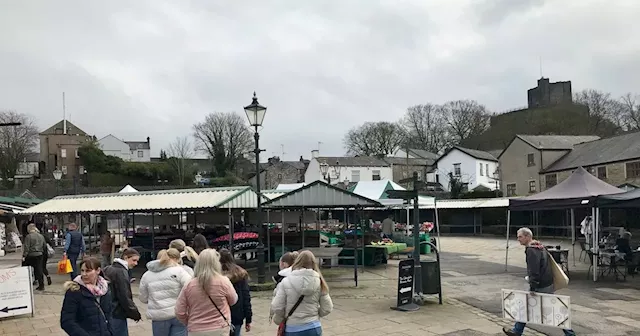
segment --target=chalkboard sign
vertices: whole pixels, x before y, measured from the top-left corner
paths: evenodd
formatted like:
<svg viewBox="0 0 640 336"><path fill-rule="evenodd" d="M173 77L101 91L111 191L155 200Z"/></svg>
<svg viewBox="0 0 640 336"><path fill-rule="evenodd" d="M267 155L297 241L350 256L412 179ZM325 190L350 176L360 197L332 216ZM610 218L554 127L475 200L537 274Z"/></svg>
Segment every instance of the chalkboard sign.
<svg viewBox="0 0 640 336"><path fill-rule="evenodd" d="M414 260L412 259L401 260L398 266L398 275L397 298L397 309L403 310L407 309L410 310L414 310L413 298L414 288Z"/></svg>

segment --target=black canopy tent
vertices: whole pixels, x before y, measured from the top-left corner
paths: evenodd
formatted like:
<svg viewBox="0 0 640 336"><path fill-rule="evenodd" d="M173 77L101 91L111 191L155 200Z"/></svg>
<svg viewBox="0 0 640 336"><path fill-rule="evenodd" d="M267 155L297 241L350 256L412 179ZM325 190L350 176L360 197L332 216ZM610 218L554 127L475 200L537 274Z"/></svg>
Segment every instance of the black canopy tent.
<svg viewBox="0 0 640 336"><path fill-rule="evenodd" d="M609 195L602 196L597 198L597 204L599 208L640 208L640 189L634 189L624 193Z"/></svg>
<svg viewBox="0 0 640 336"><path fill-rule="evenodd" d="M511 215L510 211L529 211L563 209L571 209L571 226L572 244L575 249L575 219L574 208L592 208L592 217L594 220L594 239L591 245L597 248L599 221L599 210L597 207L597 200L598 196L605 195L620 194L624 191L597 178L580 166L565 180L553 187L537 194L526 197L511 199L509 201L509 209L507 219L507 241L505 261L505 271L508 265L509 239ZM597 280L597 266L594 260L594 281Z"/></svg>

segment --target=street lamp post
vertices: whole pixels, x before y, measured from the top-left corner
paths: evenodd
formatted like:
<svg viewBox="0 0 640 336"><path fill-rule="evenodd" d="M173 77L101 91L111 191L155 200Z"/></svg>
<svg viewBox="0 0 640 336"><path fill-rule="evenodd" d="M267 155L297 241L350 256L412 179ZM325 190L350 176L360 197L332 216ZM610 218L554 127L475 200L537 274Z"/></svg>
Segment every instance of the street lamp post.
<svg viewBox="0 0 640 336"><path fill-rule="evenodd" d="M59 182L62 177L62 171L58 169L55 169L52 173L54 178L56 182L56 196L58 196L59 192Z"/></svg>
<svg viewBox="0 0 640 336"><path fill-rule="evenodd" d="M260 162L259 158L261 150L259 146L259 135L258 128L262 125L266 112L267 108L259 104L258 99L255 92L254 92L251 105L244 107L250 126L254 127L255 150L254 148L256 167L256 182L257 204L257 218L256 218L258 229L258 245L256 249L258 261L258 283L265 283L265 266L264 255L263 232L264 230L262 220L262 205L260 179Z"/></svg>

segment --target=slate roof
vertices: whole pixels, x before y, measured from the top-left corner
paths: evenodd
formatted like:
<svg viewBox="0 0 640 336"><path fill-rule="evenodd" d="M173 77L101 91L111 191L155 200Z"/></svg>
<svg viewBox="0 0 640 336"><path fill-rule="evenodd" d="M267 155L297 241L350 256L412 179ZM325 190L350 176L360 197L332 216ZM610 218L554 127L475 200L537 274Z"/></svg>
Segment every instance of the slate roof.
<svg viewBox="0 0 640 336"><path fill-rule="evenodd" d="M33 152L29 152L25 154L25 162L39 162L40 160L40 154L38 153Z"/></svg>
<svg viewBox="0 0 640 336"><path fill-rule="evenodd" d="M369 156L358 156L356 157L318 157L317 159L319 163L326 163L331 166L335 166L337 161L340 166L357 167L387 167L391 165L384 160L377 157Z"/></svg>
<svg viewBox="0 0 640 336"><path fill-rule="evenodd" d="M437 160L438 156L437 154L429 152L430 151L419 149L409 149L410 154L419 158L426 159L430 159L434 161Z"/></svg>
<svg viewBox="0 0 640 336"><path fill-rule="evenodd" d="M564 135L517 135L515 136L526 142L535 148L541 150L571 150L576 144L599 140L601 137L590 135L580 135L576 136Z"/></svg>
<svg viewBox="0 0 640 336"><path fill-rule="evenodd" d="M617 136L579 144L575 145L571 151L543 170L543 172L551 172L568 170L580 167L588 167L603 164L622 161L627 161L635 159L640 159L640 132L634 132Z"/></svg>
<svg viewBox="0 0 640 336"><path fill-rule="evenodd" d="M140 149L150 149L150 145L149 142L145 141L123 141L129 146L132 151Z"/></svg>
<svg viewBox="0 0 640 336"><path fill-rule="evenodd" d="M399 165L408 165L406 164L413 166L431 166L436 161L433 159L413 158L405 159L407 158L397 157L385 157L383 160L390 164Z"/></svg>
<svg viewBox="0 0 640 336"><path fill-rule="evenodd" d="M462 152L477 159L497 162L498 160L493 155L488 152L479 150L466 148L459 146L454 146L453 149L457 149Z"/></svg>
<svg viewBox="0 0 640 336"><path fill-rule="evenodd" d="M64 120L61 120L45 130L40 133L40 135L58 135L63 134L64 126ZM67 131L67 135L75 135L77 134L82 135L86 135L88 134L74 124L68 120L66 121ZM58 130L58 133L55 132Z"/></svg>

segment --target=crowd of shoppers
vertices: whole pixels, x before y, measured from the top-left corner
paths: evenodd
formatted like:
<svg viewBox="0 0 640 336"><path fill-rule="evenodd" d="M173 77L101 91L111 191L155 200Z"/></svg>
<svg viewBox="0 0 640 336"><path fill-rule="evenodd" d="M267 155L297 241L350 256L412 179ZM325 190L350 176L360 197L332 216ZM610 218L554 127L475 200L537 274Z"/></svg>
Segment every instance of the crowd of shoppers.
<svg viewBox="0 0 640 336"><path fill-rule="evenodd" d="M231 251L224 249L217 251L208 247L205 239L194 240L194 247L187 246L183 240L177 239L170 243L168 249L159 251L157 259L146 263L146 271L140 279L139 300L147 305L146 318L152 321L152 332L153 336L222 335L238 336L251 330L253 316L248 272L237 264ZM72 264L71 280L64 283L65 295L60 318L61 327L68 335L128 336L128 319L138 322L142 319L140 312L133 299L131 287L132 278L131 271L139 262L140 252L126 246L117 254L111 232L106 232L101 238L100 250L101 258L84 257L85 250L84 239L75 224L69 224L63 251ZM319 270L316 259L310 251L285 253L280 261L280 270L275 279L277 284L271 306L272 313L269 320L278 324L285 336L322 335L320 318L329 314L333 307L328 287ZM46 268L47 240L34 225L30 225L24 245L24 264L33 267L39 290L44 287L44 272Z"/></svg>

